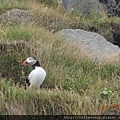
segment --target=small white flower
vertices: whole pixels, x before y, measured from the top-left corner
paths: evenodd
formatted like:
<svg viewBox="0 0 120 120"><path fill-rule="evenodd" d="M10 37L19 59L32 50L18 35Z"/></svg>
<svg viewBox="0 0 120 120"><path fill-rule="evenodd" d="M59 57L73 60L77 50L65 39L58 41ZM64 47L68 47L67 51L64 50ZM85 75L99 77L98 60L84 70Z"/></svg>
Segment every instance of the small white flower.
<svg viewBox="0 0 120 120"><path fill-rule="evenodd" d="M107 91L103 91L103 94L106 95L107 93Z"/></svg>
<svg viewBox="0 0 120 120"><path fill-rule="evenodd" d="M107 90L107 88L104 88L104 90Z"/></svg>
<svg viewBox="0 0 120 120"><path fill-rule="evenodd" d="M71 11L74 11L74 8L71 8Z"/></svg>

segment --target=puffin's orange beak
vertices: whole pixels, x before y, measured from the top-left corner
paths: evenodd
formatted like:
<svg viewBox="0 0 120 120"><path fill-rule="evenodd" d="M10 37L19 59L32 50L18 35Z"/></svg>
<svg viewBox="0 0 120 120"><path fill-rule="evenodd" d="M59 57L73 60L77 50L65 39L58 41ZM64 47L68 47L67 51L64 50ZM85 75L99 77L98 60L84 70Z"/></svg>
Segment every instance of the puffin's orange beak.
<svg viewBox="0 0 120 120"><path fill-rule="evenodd" d="M27 65L27 61L25 59L22 64L25 65Z"/></svg>

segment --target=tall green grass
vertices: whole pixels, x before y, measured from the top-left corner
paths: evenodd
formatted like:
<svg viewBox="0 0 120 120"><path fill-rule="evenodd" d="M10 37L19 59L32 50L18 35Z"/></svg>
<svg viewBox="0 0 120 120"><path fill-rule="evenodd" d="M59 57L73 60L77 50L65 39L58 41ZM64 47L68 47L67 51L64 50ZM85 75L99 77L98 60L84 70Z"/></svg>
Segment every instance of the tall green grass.
<svg viewBox="0 0 120 120"><path fill-rule="evenodd" d="M58 5L58 1L56 0L50 0L52 1L46 0L35 0L37 1L42 4L43 4L47 5L51 7L52 6L53 7L54 5L55 9Z"/></svg>
<svg viewBox="0 0 120 120"><path fill-rule="evenodd" d="M113 104L115 104L119 105L119 98L118 93L115 93L115 96L112 98L110 95L108 100L106 99L103 100L100 96L98 92L99 89L101 84L99 83L102 81L98 80L98 87L95 87L95 83L93 86L92 85L88 92L84 92L84 95L80 95L76 93L74 93L71 89L70 91L62 90L56 87L55 89L42 89L35 91L31 89L24 90L23 86L19 88L19 86L15 85L8 81L2 78L0 83L1 85L0 89L2 97L0 99L1 99L0 114L3 115L17 115L15 114L24 115L49 115L70 115L68 114L75 115L95 115L106 114L106 113L110 115L111 114L119 114L119 110L115 110L115 111L110 108ZM102 106L104 105L108 105L110 109L106 110L102 110Z"/></svg>
<svg viewBox="0 0 120 120"><path fill-rule="evenodd" d="M1 28L1 33L0 38L2 42L2 38L4 40L8 40L10 42L17 40L22 40L29 41L30 38L31 40L32 36L33 38L35 33L34 32L36 31L32 30L29 31L29 29L23 28L18 24L19 25L15 25L10 27Z"/></svg>

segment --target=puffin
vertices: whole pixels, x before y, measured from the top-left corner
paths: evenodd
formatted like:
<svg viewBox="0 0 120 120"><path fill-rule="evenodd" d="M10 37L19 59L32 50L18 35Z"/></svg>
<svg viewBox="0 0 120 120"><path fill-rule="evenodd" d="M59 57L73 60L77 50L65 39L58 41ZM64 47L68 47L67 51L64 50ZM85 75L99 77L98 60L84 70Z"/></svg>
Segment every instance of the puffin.
<svg viewBox="0 0 120 120"><path fill-rule="evenodd" d="M36 89L40 88L41 83L42 84L46 77L46 72L41 66L37 59L34 57L29 57L25 60L24 60L22 64L26 66L27 64L28 66L28 64L32 66L32 70L28 76L28 79L27 77L26 82L31 89L32 86L35 90ZM26 88L26 83L25 85L25 90Z"/></svg>

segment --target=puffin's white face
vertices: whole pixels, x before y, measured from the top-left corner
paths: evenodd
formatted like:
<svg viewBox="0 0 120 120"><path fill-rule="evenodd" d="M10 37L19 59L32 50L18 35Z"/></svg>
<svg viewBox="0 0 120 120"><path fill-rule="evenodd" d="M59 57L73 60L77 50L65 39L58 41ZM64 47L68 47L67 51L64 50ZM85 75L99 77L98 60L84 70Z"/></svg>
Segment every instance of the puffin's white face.
<svg viewBox="0 0 120 120"><path fill-rule="evenodd" d="M37 61L35 58L31 57L27 58L23 63L23 65L28 65L26 64L34 65Z"/></svg>
<svg viewBox="0 0 120 120"><path fill-rule="evenodd" d="M28 57L30 58L27 58L26 62L29 64L33 65L34 64L38 61L32 57Z"/></svg>

